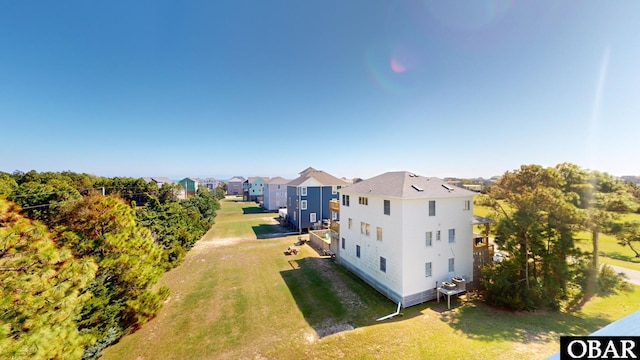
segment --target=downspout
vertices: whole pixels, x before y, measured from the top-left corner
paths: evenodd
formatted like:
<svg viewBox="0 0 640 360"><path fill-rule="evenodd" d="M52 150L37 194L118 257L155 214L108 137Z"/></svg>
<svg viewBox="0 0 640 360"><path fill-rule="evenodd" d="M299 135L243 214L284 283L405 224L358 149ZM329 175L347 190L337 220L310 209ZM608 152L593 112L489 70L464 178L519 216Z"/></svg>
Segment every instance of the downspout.
<svg viewBox="0 0 640 360"><path fill-rule="evenodd" d="M398 306L396 312L393 313L382 317L375 320L377 321L381 321L394 317L398 315L403 315L400 313L401 303L400 301L398 304Z"/></svg>
<svg viewBox="0 0 640 360"><path fill-rule="evenodd" d="M297 189L298 199L297 208L298 206L298 220L299 234L302 234L301 221L301 189L298 185Z"/></svg>
<svg viewBox="0 0 640 360"><path fill-rule="evenodd" d="M323 219L322 215L323 213L323 203L322 199L323 191L323 187L321 184L320 189L320 221L322 225ZM322 229L322 226L321 227Z"/></svg>

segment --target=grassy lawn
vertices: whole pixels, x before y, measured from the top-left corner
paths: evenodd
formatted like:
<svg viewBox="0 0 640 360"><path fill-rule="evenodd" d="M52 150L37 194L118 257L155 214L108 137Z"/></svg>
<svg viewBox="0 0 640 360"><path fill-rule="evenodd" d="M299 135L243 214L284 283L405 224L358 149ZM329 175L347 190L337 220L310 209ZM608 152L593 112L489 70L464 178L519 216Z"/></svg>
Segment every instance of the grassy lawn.
<svg viewBox="0 0 640 360"><path fill-rule="evenodd" d="M635 257L635 253L628 247L624 247L618 244L614 236L601 233L599 237L600 259L601 262L626 268L640 271L640 258ZM582 250L591 252L592 249L591 234L585 231L580 231L576 237L576 246ZM474 207L474 214L477 215L491 218L495 216L492 209L475 204ZM620 221L640 221L640 214L625 214L620 217ZM474 231L479 232L479 228Z"/></svg>
<svg viewBox="0 0 640 360"><path fill-rule="evenodd" d="M445 303L431 302L405 309L402 316L379 323L375 319L395 311L397 306L328 258L321 257L308 245L300 246L298 255L284 255L283 251L297 240L297 235L262 240L255 229L262 224L272 225L277 214L259 212L255 204L227 200L222 203L222 209L213 228L190 252L182 265L164 275L160 283L171 288L171 296L158 316L135 333L125 337L105 351L104 359L297 359L302 358L325 359L344 358L421 359L428 358L451 359L467 358L480 359L541 359L559 350L559 335L587 334L638 309L640 305L640 291L593 299L577 313L512 313L488 307L471 295L452 300L452 310L447 310Z"/></svg>

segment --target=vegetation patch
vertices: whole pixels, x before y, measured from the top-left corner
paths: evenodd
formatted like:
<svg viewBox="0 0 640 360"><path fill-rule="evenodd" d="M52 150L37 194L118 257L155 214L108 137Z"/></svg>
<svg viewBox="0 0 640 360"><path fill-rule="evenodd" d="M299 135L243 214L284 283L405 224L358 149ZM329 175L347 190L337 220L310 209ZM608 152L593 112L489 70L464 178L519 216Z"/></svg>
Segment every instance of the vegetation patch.
<svg viewBox="0 0 640 360"><path fill-rule="evenodd" d="M245 214L239 207L256 205L249 203L223 201L216 223L202 241L216 241L218 228L223 239L235 228L245 235L242 239L223 246L205 247L189 254L182 265L165 274L160 283L183 298L203 287L211 290L210 301L173 301L166 304L158 317L105 351L105 359L235 359L242 358L265 359L330 359L339 358L352 359L371 358L390 359L459 358L490 359L500 358L519 359L544 358L559 350L559 335L586 335L636 310L640 301L640 291L620 293L606 297L595 296L578 311L564 312L518 312L502 310L486 305L471 293L452 300L452 310L447 310L446 303L430 302L402 310L403 315L380 323L375 319L395 311L396 305L348 271L329 259L321 257L309 245L300 246L298 255L285 256L282 251L296 241L297 236L258 240L251 229L265 214Z"/></svg>

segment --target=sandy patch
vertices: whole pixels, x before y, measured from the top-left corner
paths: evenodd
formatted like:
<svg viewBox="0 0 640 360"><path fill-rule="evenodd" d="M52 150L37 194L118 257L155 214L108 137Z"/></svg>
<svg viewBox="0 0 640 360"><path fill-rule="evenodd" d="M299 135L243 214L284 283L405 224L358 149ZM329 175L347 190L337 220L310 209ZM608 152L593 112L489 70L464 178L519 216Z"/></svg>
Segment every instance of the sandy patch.
<svg viewBox="0 0 640 360"><path fill-rule="evenodd" d="M196 243L193 247L193 249L204 248L214 247L218 247L232 245L239 243L244 239L240 238L222 238L224 239L209 240L203 241L203 240L196 242Z"/></svg>

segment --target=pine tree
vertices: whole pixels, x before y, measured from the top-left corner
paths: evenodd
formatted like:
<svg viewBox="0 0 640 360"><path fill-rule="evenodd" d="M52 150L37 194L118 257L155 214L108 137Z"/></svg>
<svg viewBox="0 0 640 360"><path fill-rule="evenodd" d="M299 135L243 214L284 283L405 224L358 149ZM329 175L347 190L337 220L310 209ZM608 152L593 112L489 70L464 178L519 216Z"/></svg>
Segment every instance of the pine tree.
<svg viewBox="0 0 640 360"><path fill-rule="evenodd" d="M52 236L44 225L23 217L18 206L0 198L0 357L24 359L80 358L84 348L94 340L91 336L79 333L75 319L78 314L79 306L90 298L90 293L81 294L81 290L94 276L97 266L90 258L75 259L69 250L58 247Z"/></svg>

